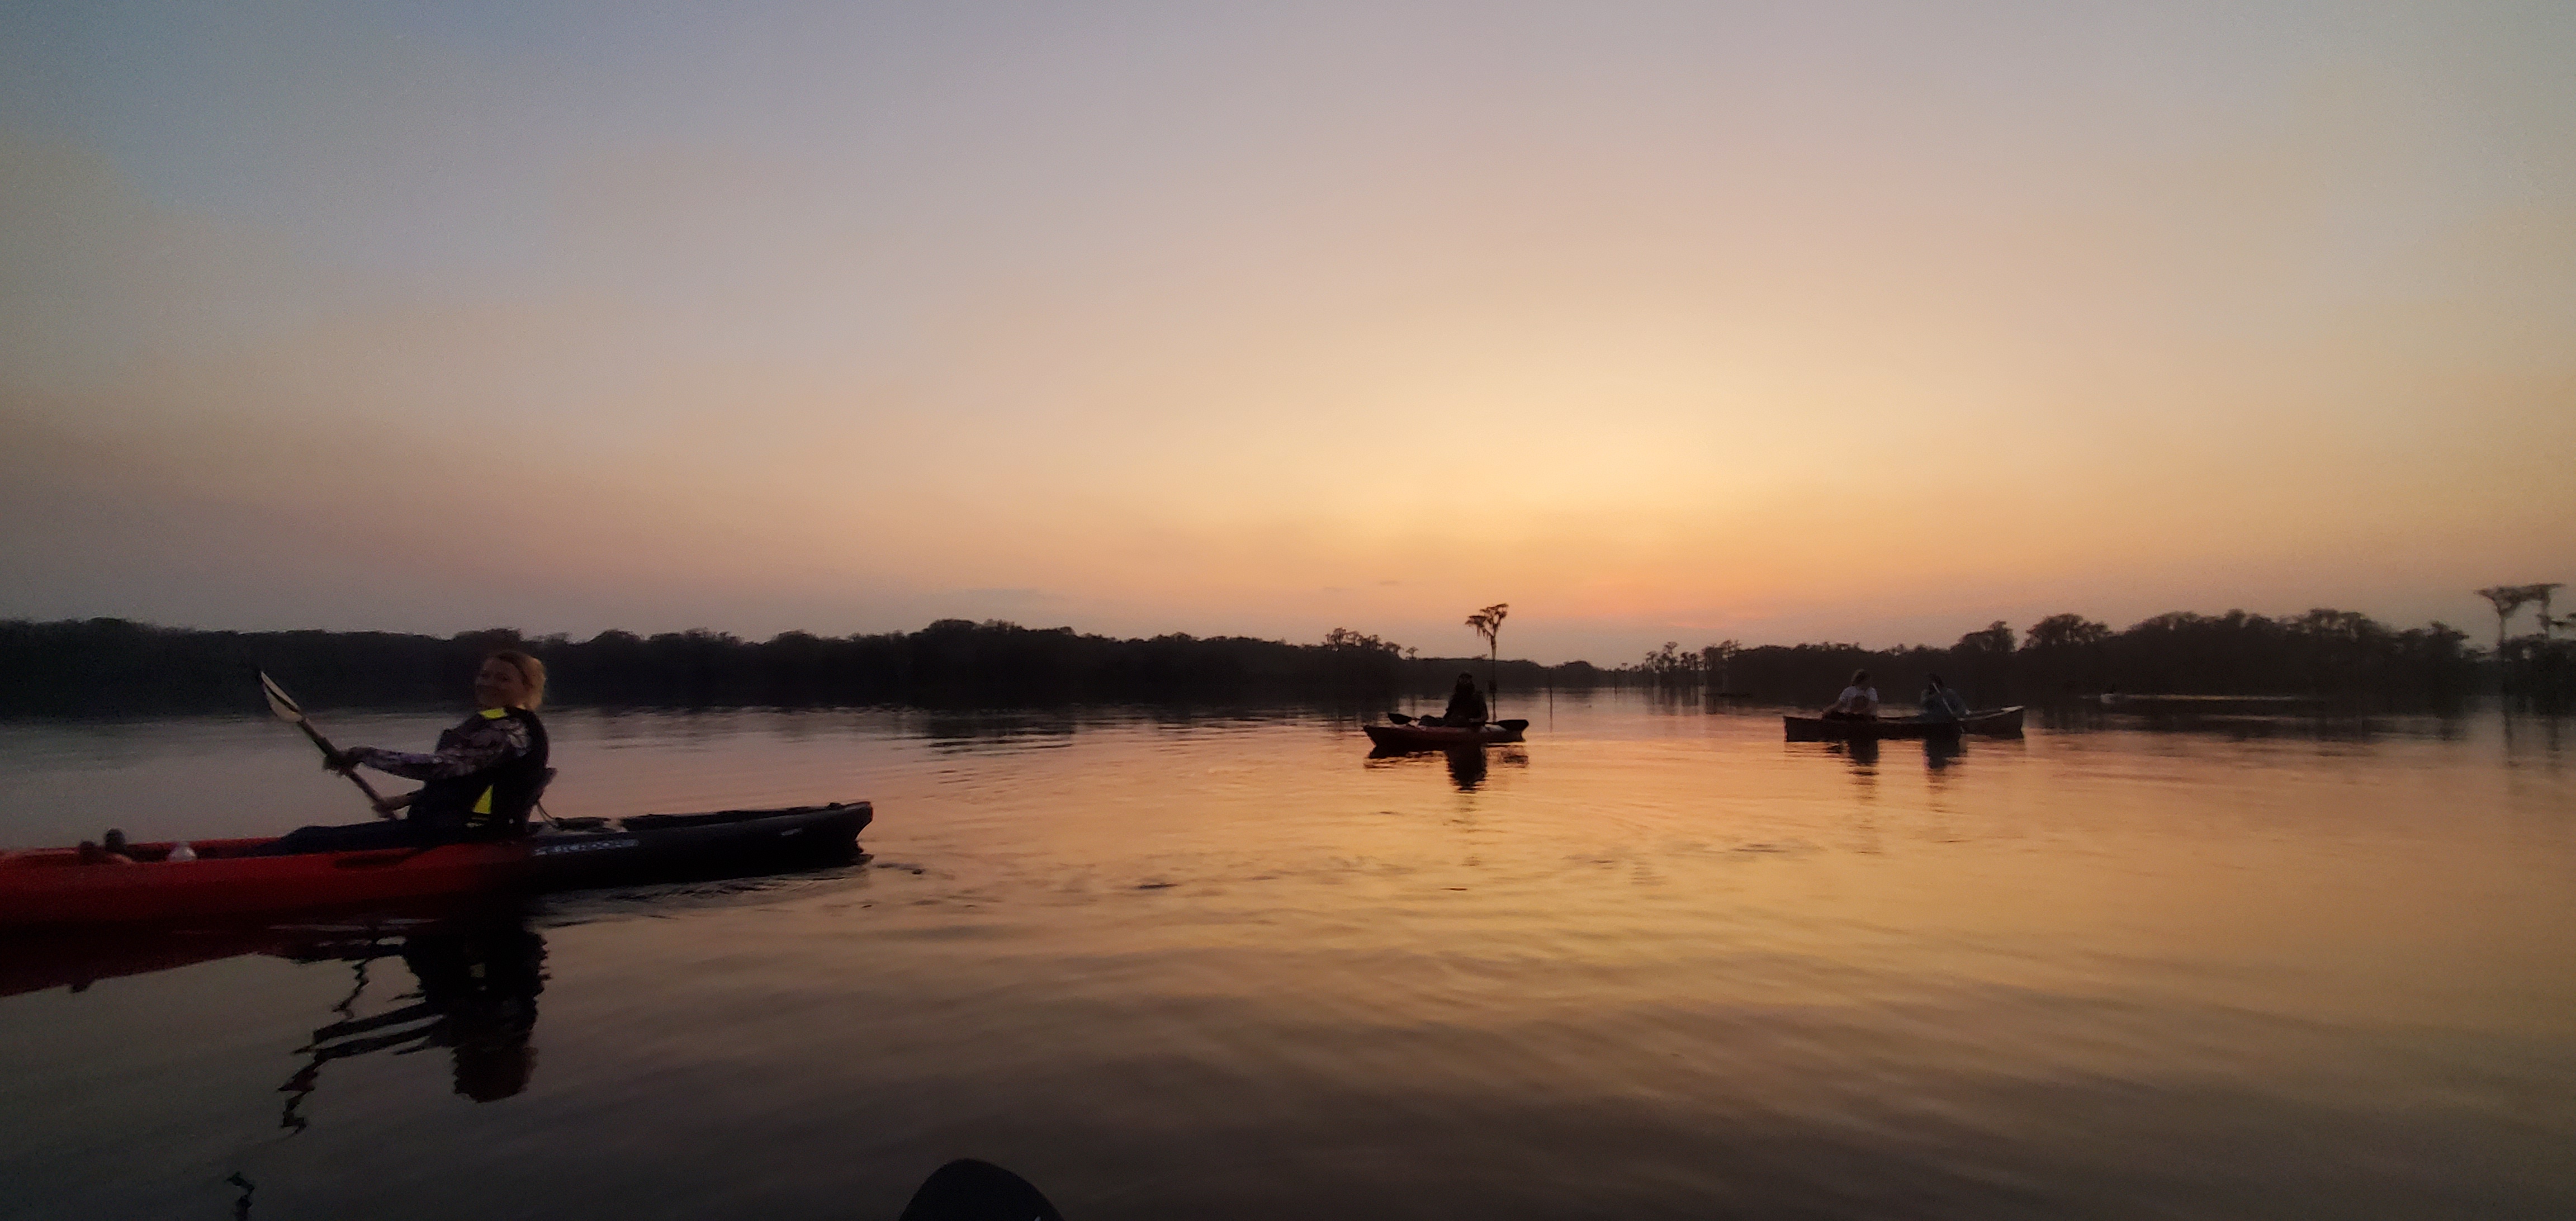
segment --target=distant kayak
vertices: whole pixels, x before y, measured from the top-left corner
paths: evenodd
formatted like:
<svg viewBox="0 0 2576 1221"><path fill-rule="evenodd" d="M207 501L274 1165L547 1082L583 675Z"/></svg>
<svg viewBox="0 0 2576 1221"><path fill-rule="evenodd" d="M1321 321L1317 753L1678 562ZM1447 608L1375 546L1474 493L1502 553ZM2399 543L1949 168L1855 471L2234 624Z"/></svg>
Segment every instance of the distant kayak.
<svg viewBox="0 0 2576 1221"><path fill-rule="evenodd" d="M1927 720L1915 717L1886 717L1866 719L1851 719L1788 715L1783 717L1787 741L1802 741L1865 739L1914 739L1957 736L1963 734L1998 737L2020 737L2023 733L2024 706L2012 706L2000 709L1974 712L1959 720Z"/></svg>
<svg viewBox="0 0 2576 1221"><path fill-rule="evenodd" d="M1445 749L1522 741L1528 721L1516 719L1489 723L1475 728L1428 725L1414 722L1385 725L1366 725L1362 728L1374 745L1383 749Z"/></svg>
<svg viewBox="0 0 2576 1221"><path fill-rule="evenodd" d="M172 859L176 843L137 843L124 849L131 863L84 863L79 849L0 851L0 927L153 922L322 908L479 893L526 893L658 880L764 865L788 867L846 856L873 815L868 801L781 809L571 820L520 838L278 854L279 838L212 840L189 844L194 859Z"/></svg>

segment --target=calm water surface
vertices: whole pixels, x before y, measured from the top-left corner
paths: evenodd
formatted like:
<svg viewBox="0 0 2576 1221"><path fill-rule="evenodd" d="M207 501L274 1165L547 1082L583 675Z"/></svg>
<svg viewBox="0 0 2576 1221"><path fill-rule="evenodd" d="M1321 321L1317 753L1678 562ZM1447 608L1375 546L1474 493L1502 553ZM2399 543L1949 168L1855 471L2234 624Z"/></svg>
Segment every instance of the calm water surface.
<svg viewBox="0 0 2576 1221"><path fill-rule="evenodd" d="M1534 707L1531 742L1465 763L1439 755L1372 760L1354 724L1321 716L556 713L557 815L680 811L870 797L878 806L861 865L791 878L568 895L476 927L303 928L209 961L0 998L0 1216L233 1217L280 1218L888 1218L943 1160L979 1155L1037 1181L1070 1217L2569 1217L2576 1199L2576 729L2543 720L2213 720L2176 727L2105 717L1945 753L1894 742L1873 753L1782 742L1776 716L1608 697ZM270 833L360 813L297 736L272 722L0 725L0 843L63 844L118 824L140 839ZM447 717L336 715L325 723L344 742L426 744ZM39 982L58 948L17 937L0 960Z"/></svg>

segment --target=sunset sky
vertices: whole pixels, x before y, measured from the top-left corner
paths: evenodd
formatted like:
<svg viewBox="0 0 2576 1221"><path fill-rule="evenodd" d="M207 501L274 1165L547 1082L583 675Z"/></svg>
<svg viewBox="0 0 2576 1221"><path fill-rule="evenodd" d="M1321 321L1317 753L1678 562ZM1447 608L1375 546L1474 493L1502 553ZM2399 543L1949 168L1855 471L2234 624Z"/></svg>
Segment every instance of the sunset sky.
<svg viewBox="0 0 2576 1221"><path fill-rule="evenodd" d="M1990 620L2330 606L2491 631L2478 586L2576 577L2576 4L1410 3L1345 4L1038 4L17 4L0 17L0 617L123 617L237 629L891 631L954 615L1131 635L1176 631L1312 640L1341 625L1444 654L1475 650L1465 613L1507 600L1506 655L1619 662L1666 640L1946 642Z"/></svg>

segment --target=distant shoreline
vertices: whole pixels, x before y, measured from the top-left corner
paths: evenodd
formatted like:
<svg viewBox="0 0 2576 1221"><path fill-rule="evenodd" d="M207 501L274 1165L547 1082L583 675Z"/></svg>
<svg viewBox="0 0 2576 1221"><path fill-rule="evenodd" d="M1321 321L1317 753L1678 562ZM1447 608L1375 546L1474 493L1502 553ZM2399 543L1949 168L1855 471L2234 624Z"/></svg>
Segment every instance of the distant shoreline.
<svg viewBox="0 0 2576 1221"><path fill-rule="evenodd" d="M2114 690L2159 694L2317 696L2401 706L2438 705L2497 687L2494 664L2448 624L2396 630L2354 613L2319 609L2294 618L2173 612L2118 630L2070 614L2048 617L2021 634L1999 621L1950 645L1868 649L1855 644L1666 647L1626 666L1413 656L1395 643L1339 629L1321 644L1176 634L1128 640L1010 623L942 620L917 631L828 638L795 631L757 642L703 630L646 637L615 630L581 641L495 629L446 637L386 632L240 632L169 628L114 619L0 622L0 715L100 715L260 710L254 672L266 669L312 707L419 708L452 706L481 656L495 647L527 647L547 662L555 704L602 707L1032 707L1091 704L1370 707L1444 691L1460 670L1498 679L1506 701L1548 690L1650 685L1801 705L1829 701L1856 670L1868 670L1884 701L1901 706L1935 672L1982 706L2056 701Z"/></svg>
<svg viewBox="0 0 2576 1221"><path fill-rule="evenodd" d="M0 623L0 715L113 715L262 710L255 674L265 669L310 707L390 708L451 706L460 698L479 659L495 647L526 648L549 667L549 699L556 704L613 707L1011 707L1101 703L1200 704L1294 703L1382 708L1406 694L1446 685L1461 668L1487 673L1483 659L1404 657L1401 647L1356 633L1338 632L1333 643L1305 645L1240 637L1121 639L998 622L939 621L917 631L829 638L793 631L758 643L704 630L643 637L613 630L582 641L496 629L447 637L381 632L239 632L170 628L110 619ZM1506 660L1500 667L1504 689L1594 686L1619 681L1615 674L1580 662L1550 667Z"/></svg>

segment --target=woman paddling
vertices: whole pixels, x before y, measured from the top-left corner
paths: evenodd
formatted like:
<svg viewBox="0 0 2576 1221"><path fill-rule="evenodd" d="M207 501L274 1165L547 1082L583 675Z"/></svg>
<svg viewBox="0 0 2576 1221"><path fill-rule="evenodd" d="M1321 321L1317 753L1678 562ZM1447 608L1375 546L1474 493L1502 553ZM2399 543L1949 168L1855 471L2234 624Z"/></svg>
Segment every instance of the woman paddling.
<svg viewBox="0 0 2576 1221"><path fill-rule="evenodd" d="M500 650L485 657L472 686L478 711L440 735L434 753L419 754L368 747L349 748L325 759L324 768L349 774L360 765L427 782L419 791L381 800L375 809L381 818L400 821L345 826L308 826L244 853L263 856L433 845L468 838L494 838L521 833L549 774L547 732L533 711L542 703L546 670L536 658L516 650Z"/></svg>
<svg viewBox="0 0 2576 1221"><path fill-rule="evenodd" d="M1844 720L1874 720L1879 714L1879 699L1876 689L1871 685L1868 670L1855 671L1850 682L1834 703L1826 708L1822 714L1825 718Z"/></svg>
<svg viewBox="0 0 2576 1221"><path fill-rule="evenodd" d="M381 817L392 818L407 809L406 823L423 838L448 839L519 834L548 776L548 737L535 711L541 705L546 681L543 663L518 650L500 650L486 656L472 686L478 711L439 736L434 753L420 754L365 746L349 748L326 762L326 768L347 773L360 765L426 783L414 793L384 799L377 808Z"/></svg>

